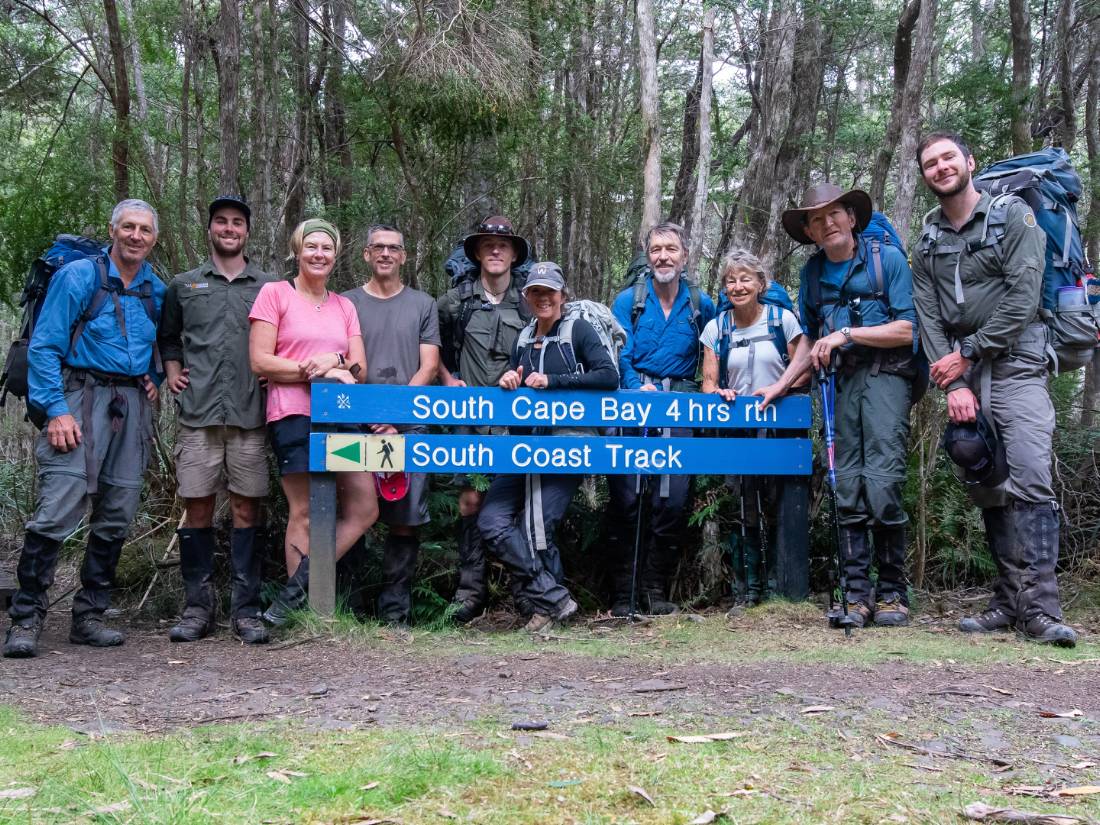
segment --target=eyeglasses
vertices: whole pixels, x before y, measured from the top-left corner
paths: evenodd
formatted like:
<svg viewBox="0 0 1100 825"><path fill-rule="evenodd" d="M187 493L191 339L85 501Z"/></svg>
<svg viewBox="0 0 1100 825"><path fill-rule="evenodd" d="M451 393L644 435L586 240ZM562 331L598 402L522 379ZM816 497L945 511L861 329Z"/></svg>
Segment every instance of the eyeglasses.
<svg viewBox="0 0 1100 825"><path fill-rule="evenodd" d="M367 248L376 253L387 252L394 254L404 250L404 246L399 244L383 244L376 243L372 244L369 244Z"/></svg>

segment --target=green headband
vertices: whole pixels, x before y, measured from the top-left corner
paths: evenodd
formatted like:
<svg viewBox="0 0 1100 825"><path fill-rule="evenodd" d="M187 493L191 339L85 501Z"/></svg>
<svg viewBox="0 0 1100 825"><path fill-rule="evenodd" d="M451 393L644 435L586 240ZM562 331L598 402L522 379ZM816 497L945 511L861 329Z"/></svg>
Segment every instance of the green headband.
<svg viewBox="0 0 1100 825"><path fill-rule="evenodd" d="M331 223L319 218L306 220L303 224L302 239L310 234L316 232L323 232L329 236L335 244L339 244L339 234L337 229Z"/></svg>

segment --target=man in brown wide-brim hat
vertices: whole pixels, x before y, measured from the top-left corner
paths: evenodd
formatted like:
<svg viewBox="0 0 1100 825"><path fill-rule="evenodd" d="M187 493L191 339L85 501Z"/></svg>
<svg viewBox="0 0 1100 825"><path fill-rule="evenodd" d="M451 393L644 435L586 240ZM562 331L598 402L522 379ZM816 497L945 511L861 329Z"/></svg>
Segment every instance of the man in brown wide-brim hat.
<svg viewBox="0 0 1100 825"><path fill-rule="evenodd" d="M873 216L871 199L865 192L823 182L807 189L800 205L782 213L783 228L798 242L819 247L800 271L799 303L803 330L794 359L779 381L761 391L764 404L785 393L809 369L828 371L835 382L836 473L841 552L846 567L848 614L858 627L871 622L885 626L906 625L908 617L905 526L908 519L902 503L913 379L916 375L916 319L912 294L912 275L904 253L882 232L866 232ZM878 574L876 587L871 583L872 540ZM844 610L835 605L829 619L838 626Z"/></svg>

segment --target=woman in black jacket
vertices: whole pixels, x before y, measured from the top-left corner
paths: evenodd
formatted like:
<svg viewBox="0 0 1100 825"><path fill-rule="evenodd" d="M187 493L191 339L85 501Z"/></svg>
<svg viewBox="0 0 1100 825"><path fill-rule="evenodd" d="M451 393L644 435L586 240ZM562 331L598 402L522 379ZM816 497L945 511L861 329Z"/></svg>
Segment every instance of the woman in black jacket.
<svg viewBox="0 0 1100 825"><path fill-rule="evenodd" d="M578 606L562 583L561 561L552 536L585 474L501 475L494 479L487 493L477 523L490 552L501 560L518 582L520 596L533 612L525 629L534 632L545 630L552 622L568 620L576 611ZM512 356L512 368L499 379L502 390L583 388L613 390L618 386L617 367L595 328L582 317L563 318L565 282L561 269L554 263L546 262L533 265L523 292L534 319L517 340ZM550 430L538 429L531 434L546 435Z"/></svg>

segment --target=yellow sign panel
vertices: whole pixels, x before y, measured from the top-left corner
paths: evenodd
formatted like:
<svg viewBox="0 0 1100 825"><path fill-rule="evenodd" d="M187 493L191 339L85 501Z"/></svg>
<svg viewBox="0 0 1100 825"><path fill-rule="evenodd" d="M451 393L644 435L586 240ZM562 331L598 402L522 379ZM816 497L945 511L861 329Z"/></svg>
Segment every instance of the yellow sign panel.
<svg viewBox="0 0 1100 825"><path fill-rule="evenodd" d="M399 472L404 470L405 454L404 435L372 435L328 434L326 438L326 471L335 472L361 471L366 472Z"/></svg>

